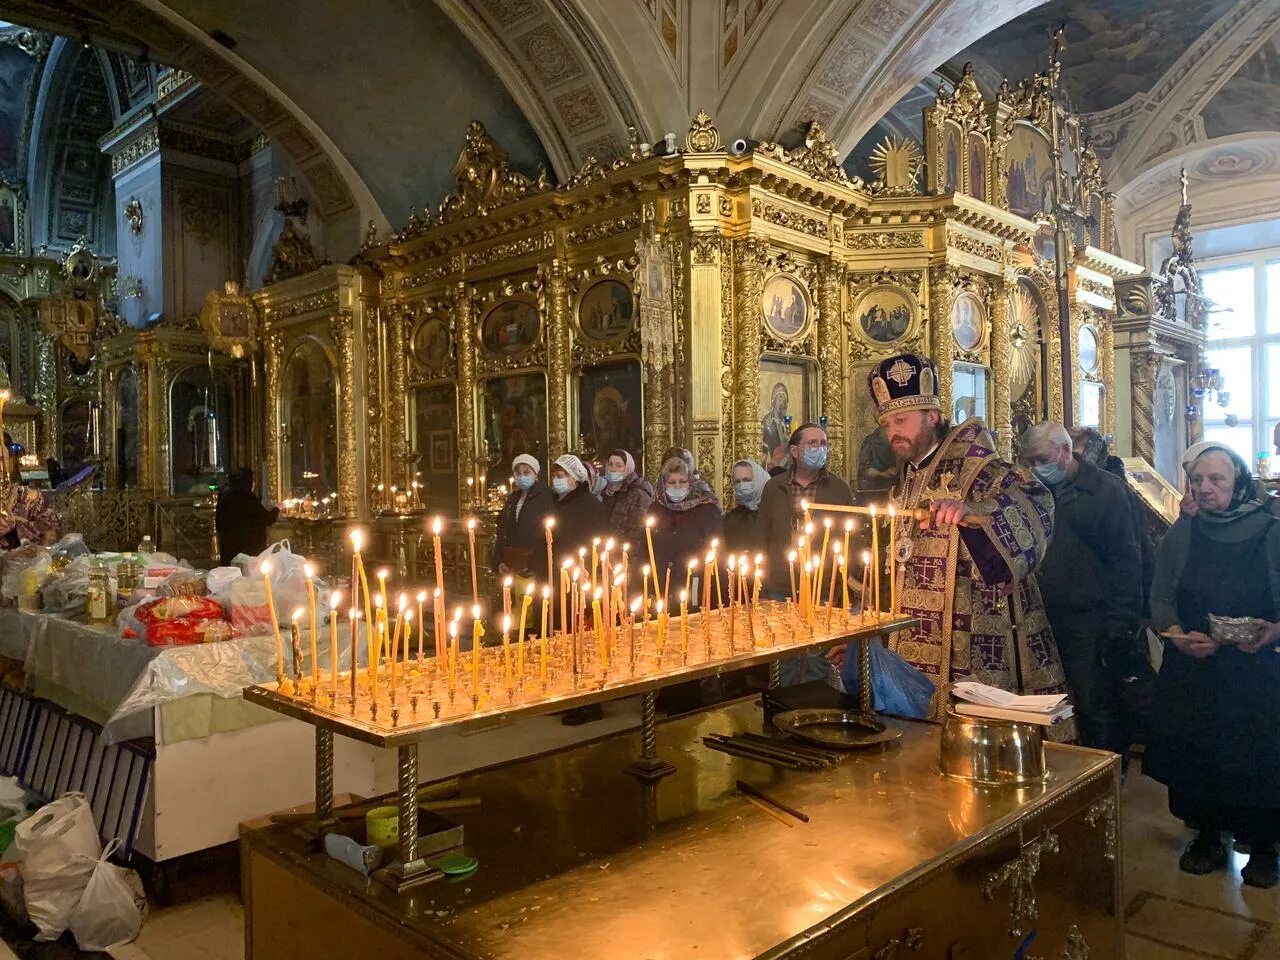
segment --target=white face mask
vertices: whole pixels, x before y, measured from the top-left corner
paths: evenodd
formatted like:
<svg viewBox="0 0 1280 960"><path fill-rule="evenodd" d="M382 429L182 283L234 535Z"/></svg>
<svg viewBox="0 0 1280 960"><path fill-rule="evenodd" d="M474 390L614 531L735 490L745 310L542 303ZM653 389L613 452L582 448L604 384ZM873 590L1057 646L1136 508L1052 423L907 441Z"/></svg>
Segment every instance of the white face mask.
<svg viewBox="0 0 1280 960"><path fill-rule="evenodd" d="M554 491L557 495L562 497L570 491L570 481L564 477L555 477L552 482L552 486Z"/></svg>
<svg viewBox="0 0 1280 960"><path fill-rule="evenodd" d="M686 499L690 491L690 487L676 487L666 486L666 492L667 498L674 503L678 503Z"/></svg>

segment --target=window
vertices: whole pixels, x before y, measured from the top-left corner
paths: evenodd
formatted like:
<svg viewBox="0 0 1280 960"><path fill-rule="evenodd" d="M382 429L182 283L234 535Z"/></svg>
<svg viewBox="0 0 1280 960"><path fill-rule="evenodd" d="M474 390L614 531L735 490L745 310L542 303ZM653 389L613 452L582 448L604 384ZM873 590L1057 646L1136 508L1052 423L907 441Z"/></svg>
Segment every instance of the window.
<svg viewBox="0 0 1280 960"><path fill-rule="evenodd" d="M1204 438L1224 442L1252 464L1259 453L1272 453L1272 434L1280 419L1280 251L1272 250L1231 258L1201 269L1205 295L1214 303L1209 318L1206 358L1209 367L1220 370L1224 382L1222 395L1204 397Z"/></svg>

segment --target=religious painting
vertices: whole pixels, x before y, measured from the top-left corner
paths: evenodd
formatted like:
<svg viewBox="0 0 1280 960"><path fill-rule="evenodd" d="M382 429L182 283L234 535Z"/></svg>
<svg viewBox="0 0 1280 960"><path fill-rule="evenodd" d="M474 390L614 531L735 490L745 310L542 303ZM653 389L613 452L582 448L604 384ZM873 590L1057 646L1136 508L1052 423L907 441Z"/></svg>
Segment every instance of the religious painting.
<svg viewBox="0 0 1280 960"><path fill-rule="evenodd" d="M578 404L578 433L586 452L602 463L613 450L624 450L632 454L639 472L643 473L643 375L639 361L628 361L586 368L579 377Z"/></svg>
<svg viewBox="0 0 1280 960"><path fill-rule="evenodd" d="M972 418L987 419L988 370L984 365L958 361L953 365L951 421L953 425L959 425Z"/></svg>
<svg viewBox="0 0 1280 960"><path fill-rule="evenodd" d="M337 490L337 408L338 404L336 365L325 347L311 336L298 341L284 365L280 401L282 494L296 499L307 495L322 498Z"/></svg>
<svg viewBox="0 0 1280 960"><path fill-rule="evenodd" d="M413 391L414 435L414 450L418 456L414 478L421 484L433 503L443 507L456 506L457 490L457 459L456 452L457 394L454 384L447 383L418 388Z"/></svg>
<svg viewBox="0 0 1280 960"><path fill-rule="evenodd" d="M811 311L808 293L799 281L787 274L775 274L766 282L762 296L762 307L766 324L773 334L782 339L794 339L806 332Z"/></svg>
<svg viewBox="0 0 1280 960"><path fill-rule="evenodd" d="M1079 331L1077 346L1077 356L1079 367L1083 372L1092 374L1098 370L1099 362L1099 346L1097 333L1091 326L1085 325Z"/></svg>
<svg viewBox="0 0 1280 960"><path fill-rule="evenodd" d="M984 307L979 297L971 293L962 293L956 300L952 308L951 327L954 341L961 350L968 352L975 350L983 341L986 320Z"/></svg>
<svg viewBox="0 0 1280 960"><path fill-rule="evenodd" d="M1101 383L1090 380L1086 380L1081 383L1079 421L1080 426L1100 429L1105 387Z"/></svg>
<svg viewBox="0 0 1280 960"><path fill-rule="evenodd" d="M1038 214L1050 212L1055 204L1054 174L1049 141L1038 129L1021 122L1016 124L1007 149L1008 189L1009 207L1012 212L1033 220Z"/></svg>
<svg viewBox="0 0 1280 960"><path fill-rule="evenodd" d="M131 366L121 370L116 389L115 430L115 452L118 481L120 488L134 488L138 483L139 401L139 389L137 373Z"/></svg>
<svg viewBox="0 0 1280 960"><path fill-rule="evenodd" d="M943 193L954 193L960 185L961 155L961 133L959 127L948 122L945 126Z"/></svg>
<svg viewBox="0 0 1280 960"><path fill-rule="evenodd" d="M616 279L608 278L594 283L585 290L580 299L577 312L579 331L585 340L600 343L610 343L624 335L632 328L635 314L634 298L630 287Z"/></svg>
<svg viewBox="0 0 1280 960"><path fill-rule="evenodd" d="M851 409L850 436L857 440L856 464L851 481L855 490L862 493L876 493L889 490L897 480L898 463L884 430L879 424L875 404L865 386L868 375L874 364L865 363L851 366L849 382L858 386L851 393Z"/></svg>
<svg viewBox="0 0 1280 960"><path fill-rule="evenodd" d="M968 163L969 177L969 194L974 198L981 201L987 201L987 145L985 139L977 134L970 134L969 141Z"/></svg>
<svg viewBox="0 0 1280 960"><path fill-rule="evenodd" d="M651 256L646 259L645 270L645 286L646 296L652 300L665 300L668 294L667 271L666 265L662 258L655 256Z"/></svg>
<svg viewBox="0 0 1280 960"><path fill-rule="evenodd" d="M537 305L533 301L511 299L497 304L483 316L480 326L480 340L484 348L493 354L514 355L525 351L534 344L540 334L540 320Z"/></svg>
<svg viewBox="0 0 1280 960"><path fill-rule="evenodd" d="M1091 244L1100 249L1107 249L1103 235L1102 215L1103 211L1101 194L1094 192L1089 196L1089 211Z"/></svg>
<svg viewBox="0 0 1280 960"><path fill-rule="evenodd" d="M188 368L176 376L170 388L170 494L177 496L205 496L218 481L218 473L227 469L232 417L230 393L225 377L213 373L206 365Z"/></svg>
<svg viewBox="0 0 1280 960"><path fill-rule="evenodd" d="M876 344L888 345L901 339L912 329L915 319L915 305L903 289L889 285L881 285L867 292L855 307L856 327L864 337Z"/></svg>
<svg viewBox="0 0 1280 960"><path fill-rule="evenodd" d="M447 322L441 317L430 317L420 323L413 334L412 343L413 357L423 366L436 369L446 366L452 357L452 336Z"/></svg>
<svg viewBox="0 0 1280 960"><path fill-rule="evenodd" d="M523 373L486 380L481 391L482 436L484 445L481 461L488 464L488 473L492 476L508 476L513 458L522 453L532 455L542 463L546 463L548 418L546 376L541 373Z"/></svg>
<svg viewBox="0 0 1280 960"><path fill-rule="evenodd" d="M0 46L0 178L12 180L17 178L20 156L20 145L30 82L37 59L17 45Z"/></svg>
<svg viewBox="0 0 1280 960"><path fill-rule="evenodd" d="M758 390L761 407L761 436L760 459L766 469L790 466L788 442L791 432L802 423L815 419L813 398L814 386L813 368L808 362L770 357L761 358Z"/></svg>
<svg viewBox="0 0 1280 960"><path fill-rule="evenodd" d="M93 452L91 429L92 412L89 401L84 400L68 401L61 409L60 416L61 449L60 454L61 465L68 474L74 474L80 470Z"/></svg>

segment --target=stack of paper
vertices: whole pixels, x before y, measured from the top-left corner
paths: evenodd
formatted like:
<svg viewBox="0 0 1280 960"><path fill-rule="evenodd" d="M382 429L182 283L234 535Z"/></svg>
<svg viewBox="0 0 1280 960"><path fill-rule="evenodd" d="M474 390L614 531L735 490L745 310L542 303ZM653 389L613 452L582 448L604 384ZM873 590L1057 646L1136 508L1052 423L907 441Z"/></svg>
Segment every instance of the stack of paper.
<svg viewBox="0 0 1280 960"><path fill-rule="evenodd" d="M1019 695L984 684L971 681L961 681L952 685L953 693L961 702L955 703L954 710L962 715L1050 725L1073 715L1073 710L1065 694L1045 695Z"/></svg>

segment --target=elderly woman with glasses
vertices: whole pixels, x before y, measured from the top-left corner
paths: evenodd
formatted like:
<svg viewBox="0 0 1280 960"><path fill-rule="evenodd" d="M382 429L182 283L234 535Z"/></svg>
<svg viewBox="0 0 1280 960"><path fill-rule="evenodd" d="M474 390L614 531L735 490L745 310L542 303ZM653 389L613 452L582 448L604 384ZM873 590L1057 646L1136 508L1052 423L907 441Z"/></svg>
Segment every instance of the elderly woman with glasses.
<svg viewBox="0 0 1280 960"><path fill-rule="evenodd" d="M1225 830L1250 847L1250 857L1242 873L1246 885L1272 887L1280 876L1276 844L1280 835L1280 689L1280 521L1257 499L1247 463L1224 445L1210 441L1191 446L1183 461L1196 507L1194 515L1181 517L1158 547L1151 602L1153 624L1167 642L1157 685L1153 736L1144 763L1145 771L1168 786L1170 811L1199 832L1180 859L1181 870L1205 875L1226 866L1229 854L1221 836ZM1224 629L1222 617L1236 620L1235 630Z"/></svg>

